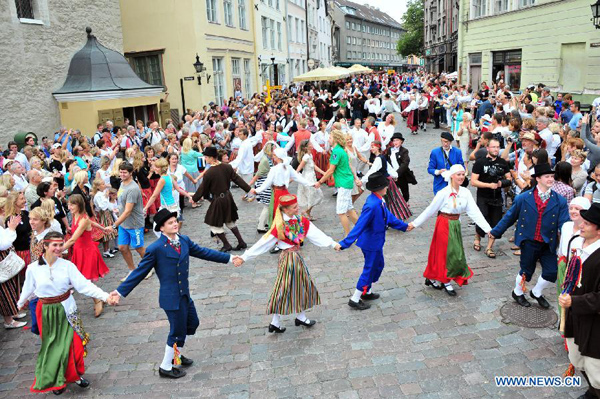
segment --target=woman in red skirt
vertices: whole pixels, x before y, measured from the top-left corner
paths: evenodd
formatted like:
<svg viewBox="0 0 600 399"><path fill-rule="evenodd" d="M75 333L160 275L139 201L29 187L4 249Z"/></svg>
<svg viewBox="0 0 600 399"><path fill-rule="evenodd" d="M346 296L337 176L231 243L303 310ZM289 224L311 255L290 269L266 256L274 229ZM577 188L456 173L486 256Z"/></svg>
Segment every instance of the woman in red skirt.
<svg viewBox="0 0 600 399"><path fill-rule="evenodd" d="M57 232L51 232L45 235L43 256L37 261L31 264L26 273L25 282L18 303L19 310L25 308L30 298L39 297L36 312L41 341L41 346L35 369L35 378L30 390L36 393L52 392L57 395L65 392L67 383L75 383L82 388L88 387L91 383L82 377L85 371L84 358L86 354L85 347L90 337L84 330L75 300L71 294L71 289L75 288L78 292L99 301L110 301L109 294L100 289L84 277L74 264L60 257L63 250L64 238L62 234Z"/></svg>
<svg viewBox="0 0 600 399"><path fill-rule="evenodd" d="M94 282L108 274L109 270L104 261L101 254L97 243L92 240L92 227L103 229L103 227L89 218L85 212L85 207L83 199L80 195L74 194L69 199L68 208L72 215L73 220L71 229L73 233L71 237L64 245L64 249L68 249L72 247L71 262L73 262L84 277ZM95 317L99 317L103 310L103 302L94 298L94 303Z"/></svg>

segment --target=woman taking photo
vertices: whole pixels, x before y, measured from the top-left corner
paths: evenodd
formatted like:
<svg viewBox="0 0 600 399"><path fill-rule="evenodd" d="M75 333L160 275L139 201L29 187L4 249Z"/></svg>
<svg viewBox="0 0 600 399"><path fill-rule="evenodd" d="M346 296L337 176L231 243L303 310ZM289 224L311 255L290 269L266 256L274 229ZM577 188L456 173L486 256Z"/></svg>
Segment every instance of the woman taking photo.
<svg viewBox="0 0 600 399"><path fill-rule="evenodd" d="M184 186L188 192L195 193L199 186L200 173L198 166L198 161L203 155L193 149L193 142L191 138L187 138L183 141L183 145L181 153L181 165L187 170L187 175L184 175ZM189 174L191 178L187 178ZM194 209L196 206L192 206Z"/></svg>
<svg viewBox="0 0 600 399"><path fill-rule="evenodd" d="M0 284L0 314L2 314L4 321L4 329L11 329L20 328L28 324L17 320L26 316L24 313L19 313L17 302L21 293L22 277L20 272L6 281ZM17 238L17 234L16 229L22 221L20 216L12 216L6 220L7 228L0 227L0 261L3 261L9 254L14 242Z"/></svg>
<svg viewBox="0 0 600 399"><path fill-rule="evenodd" d="M464 251L460 219L460 215L466 213L485 233L489 233L491 229L478 207L469 189L462 187L465 177L465 171L462 165L456 164L442 174L449 185L438 192L429 206L409 225L415 228L420 226L430 217L437 214L437 218L428 257L427 267L424 273L425 285L439 290L444 289L449 296L456 296L456 292L450 282L454 281L460 286L467 284L469 279L473 276L473 271L468 267Z"/></svg>
<svg viewBox="0 0 600 399"><path fill-rule="evenodd" d="M68 208L72 215L72 236L64 245L64 250L68 250L72 247L70 259L85 278L94 282L110 272L104 261L101 255L97 244L92 239L92 226L99 228L104 228L91 220L85 212L85 205L82 195L74 194L69 199L68 204ZM94 304L95 317L99 317L103 310L104 302L94 298Z"/></svg>
<svg viewBox="0 0 600 399"><path fill-rule="evenodd" d="M19 309L23 309L31 298L35 297L39 298L36 313L41 339L41 345L35 368L35 378L30 390L35 393L52 392L57 395L63 394L68 383L75 383L83 389L91 384L81 376L85 373L84 356L89 338L83 327L75 300L71 293L72 288L84 295L92 297L96 301L109 301L109 294L103 291L85 278L73 263L61 258L64 240L62 234L50 231L43 240L43 253L39 260L33 263L26 273L25 281L18 304Z"/></svg>

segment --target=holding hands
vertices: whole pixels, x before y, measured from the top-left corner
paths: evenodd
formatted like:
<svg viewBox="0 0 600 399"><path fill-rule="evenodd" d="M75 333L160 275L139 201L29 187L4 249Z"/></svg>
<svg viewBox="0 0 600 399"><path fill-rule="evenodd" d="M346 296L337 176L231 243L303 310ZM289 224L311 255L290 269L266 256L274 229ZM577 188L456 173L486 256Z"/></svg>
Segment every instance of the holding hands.
<svg viewBox="0 0 600 399"><path fill-rule="evenodd" d="M415 227L412 222L408 224L408 227L406 231L408 232L413 230Z"/></svg>
<svg viewBox="0 0 600 399"><path fill-rule="evenodd" d="M341 245L338 243L336 243L336 245L334 247L335 250L339 252L342 250Z"/></svg>
<svg viewBox="0 0 600 399"><path fill-rule="evenodd" d="M235 267L237 267L241 266L244 262L243 258L242 258L239 256L232 256L232 261Z"/></svg>
<svg viewBox="0 0 600 399"><path fill-rule="evenodd" d="M115 306L119 304L120 297L119 293L115 290L111 292L107 301L108 304L112 306Z"/></svg>

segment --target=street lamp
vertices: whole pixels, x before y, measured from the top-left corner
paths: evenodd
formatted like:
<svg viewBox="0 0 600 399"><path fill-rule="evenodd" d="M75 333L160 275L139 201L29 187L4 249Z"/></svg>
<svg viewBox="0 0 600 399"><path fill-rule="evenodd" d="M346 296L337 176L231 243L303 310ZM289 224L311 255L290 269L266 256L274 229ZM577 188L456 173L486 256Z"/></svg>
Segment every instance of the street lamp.
<svg viewBox="0 0 600 399"><path fill-rule="evenodd" d="M197 73L202 73L205 69L203 64L199 59L199 57L197 53L196 55L196 61L193 65Z"/></svg>
<svg viewBox="0 0 600 399"><path fill-rule="evenodd" d="M591 5L592 12L592 16L593 16L592 20L596 28L596 29L600 29L600 0L597 0L596 3Z"/></svg>

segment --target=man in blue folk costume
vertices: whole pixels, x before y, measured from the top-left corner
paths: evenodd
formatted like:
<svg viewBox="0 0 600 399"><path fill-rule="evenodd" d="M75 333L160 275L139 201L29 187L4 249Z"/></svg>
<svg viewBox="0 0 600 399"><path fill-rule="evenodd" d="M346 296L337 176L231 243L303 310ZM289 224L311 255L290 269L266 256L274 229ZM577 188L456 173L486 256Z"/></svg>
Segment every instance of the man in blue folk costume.
<svg viewBox="0 0 600 399"><path fill-rule="evenodd" d="M170 378L179 378L186 375L185 371L172 365L187 367L192 365L193 360L180 354L180 350L185 344L186 336L194 335L199 323L197 312L189 290L189 256L220 263L233 262L236 267L244 263L240 257L201 247L190 240L187 236L178 234L179 226L177 219L177 213L162 208L154 217L155 231L162 233L159 239L148 247L144 256L139 265L117 289L111 293L111 297L117 302L121 296L126 297L154 268L160 282L159 299L159 305L165 312L169 321L170 329L165 349L165 354L159 369L159 376Z"/></svg>
<svg viewBox="0 0 600 399"><path fill-rule="evenodd" d="M366 188L372 192L367 199L356 224L346 238L340 242L341 250L348 248L356 241L363 253L365 261L363 271L358 281L354 294L347 304L354 309L363 310L370 308L370 304L363 302L378 299L380 295L372 291L372 284L378 281L384 267L383 247L385 242L386 230L388 226L401 231L410 231L408 224L396 218L388 209L383 198L388 190L389 182L383 174L377 172L369 176Z"/></svg>

